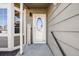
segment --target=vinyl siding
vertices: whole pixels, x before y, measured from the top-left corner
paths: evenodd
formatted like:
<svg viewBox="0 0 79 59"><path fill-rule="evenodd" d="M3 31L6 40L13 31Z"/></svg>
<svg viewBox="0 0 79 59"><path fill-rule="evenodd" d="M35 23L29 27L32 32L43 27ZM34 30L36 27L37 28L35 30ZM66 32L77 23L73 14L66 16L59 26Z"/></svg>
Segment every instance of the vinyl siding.
<svg viewBox="0 0 79 59"><path fill-rule="evenodd" d="M52 14L51 15L50 17L48 16L48 34L49 32L48 37L48 43L50 47L51 48L53 53L55 54L53 55L63 55L59 53L61 52L57 49L59 48L54 47L57 46L52 42L54 42L53 35L52 37L51 31L53 31L55 36L58 40L58 41L60 44L62 48L66 55L71 55L69 56L74 55L79 55L79 43L78 45L79 39L79 4L77 3L69 4L71 3L61 3L63 4L59 4L57 9L54 10L57 10L53 13L51 13L49 12L48 11L48 15ZM53 9L57 7L57 6L52 5L55 7L51 8L50 7L49 10L51 9L51 12L52 12ZM60 52L55 52L58 51Z"/></svg>

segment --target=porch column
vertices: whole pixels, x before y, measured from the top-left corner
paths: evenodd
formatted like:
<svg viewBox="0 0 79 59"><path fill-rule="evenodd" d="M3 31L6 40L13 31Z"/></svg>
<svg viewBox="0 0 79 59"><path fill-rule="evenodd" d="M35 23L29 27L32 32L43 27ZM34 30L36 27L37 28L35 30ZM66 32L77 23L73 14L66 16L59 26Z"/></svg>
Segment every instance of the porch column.
<svg viewBox="0 0 79 59"><path fill-rule="evenodd" d="M24 44L26 44L26 9L24 9Z"/></svg>
<svg viewBox="0 0 79 59"><path fill-rule="evenodd" d="M23 3L20 3L20 53L22 56L23 50L23 32L22 27L23 21L22 23L23 19Z"/></svg>

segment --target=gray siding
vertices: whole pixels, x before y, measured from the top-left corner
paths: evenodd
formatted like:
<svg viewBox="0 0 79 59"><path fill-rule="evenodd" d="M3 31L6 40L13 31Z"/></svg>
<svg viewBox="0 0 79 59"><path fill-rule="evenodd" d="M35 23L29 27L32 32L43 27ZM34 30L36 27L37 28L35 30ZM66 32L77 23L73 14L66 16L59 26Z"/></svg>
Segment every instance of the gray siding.
<svg viewBox="0 0 79 59"><path fill-rule="evenodd" d="M14 47L21 45L20 44L20 36L14 36ZM23 45L24 43L24 35L23 37Z"/></svg>
<svg viewBox="0 0 79 59"><path fill-rule="evenodd" d="M14 39L14 46L19 46L20 44L20 36L15 36Z"/></svg>
<svg viewBox="0 0 79 59"><path fill-rule="evenodd" d="M8 48L8 38L6 37L0 37L0 48Z"/></svg>
<svg viewBox="0 0 79 59"><path fill-rule="evenodd" d="M48 34L49 32L48 37L48 43L54 54L57 55L62 55L58 53L60 53L61 52L54 46L57 46L53 43L54 41L52 40L54 40L51 34L51 31L53 31L55 36L58 40L63 50L66 54L67 55L79 55L79 43L78 45L79 41L79 4L75 3L77 4L73 3L75 4L70 4L66 3L68 4L60 4L57 9L54 10L56 10L53 14L52 12L50 17L48 17ZM49 9L50 10L51 9L51 11L58 6L54 6L54 7ZM48 16L50 14L48 11ZM58 51L59 51L59 52L55 52Z"/></svg>

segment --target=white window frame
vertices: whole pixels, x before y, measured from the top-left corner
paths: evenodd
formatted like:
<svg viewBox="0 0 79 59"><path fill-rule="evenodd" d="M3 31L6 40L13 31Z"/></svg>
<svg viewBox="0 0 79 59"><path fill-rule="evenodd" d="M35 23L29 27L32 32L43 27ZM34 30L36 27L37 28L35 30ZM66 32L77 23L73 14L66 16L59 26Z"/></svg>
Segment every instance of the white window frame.
<svg viewBox="0 0 79 59"><path fill-rule="evenodd" d="M12 32L11 28L12 30L11 24L12 26L12 19L13 21L12 16L12 7L13 7L11 3L10 4L8 3L1 3L0 6L0 8L7 8L7 33L3 34L4 33L0 33L0 37L7 37L8 39L7 38L8 42L8 47L6 48L0 48L0 51L11 51L13 46L12 45L12 34L11 36ZM8 18L8 16L9 16L9 17Z"/></svg>

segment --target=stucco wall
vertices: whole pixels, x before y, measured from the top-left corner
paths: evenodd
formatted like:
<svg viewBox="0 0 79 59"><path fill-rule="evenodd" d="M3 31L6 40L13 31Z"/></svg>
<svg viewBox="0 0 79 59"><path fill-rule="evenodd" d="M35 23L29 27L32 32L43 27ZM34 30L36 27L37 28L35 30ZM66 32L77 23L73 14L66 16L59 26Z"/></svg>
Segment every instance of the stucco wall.
<svg viewBox="0 0 79 59"><path fill-rule="evenodd" d="M65 3L63 4L55 4L53 8L52 5L53 7L53 3L49 8L48 15L48 43L53 52L54 55L62 55L59 49L55 43L54 39L51 33L51 31L53 31L55 36L58 40L58 41L66 55L79 55L79 43L78 45L79 41L79 4L75 3L77 4L73 3L75 4Z"/></svg>

